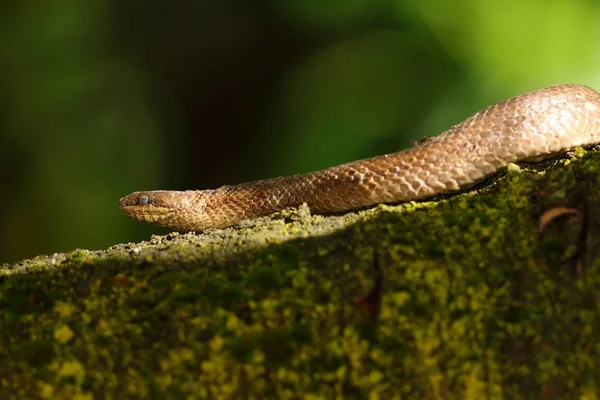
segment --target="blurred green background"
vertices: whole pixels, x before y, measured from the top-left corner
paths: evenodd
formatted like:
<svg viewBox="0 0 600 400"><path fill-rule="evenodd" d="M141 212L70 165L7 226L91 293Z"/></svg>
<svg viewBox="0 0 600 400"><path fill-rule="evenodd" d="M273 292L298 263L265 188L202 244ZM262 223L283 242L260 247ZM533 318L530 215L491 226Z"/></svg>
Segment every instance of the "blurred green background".
<svg viewBox="0 0 600 400"><path fill-rule="evenodd" d="M256 179L308 171L409 147L412 140L435 135L488 104L525 91L560 83L581 83L600 89L600 2L588 1L375 0L199 1L112 1L88 0L57 2L3 1L0 10L0 263L77 248L102 249L118 242L142 240L168 231L129 220L117 209L118 198L133 191L157 189L204 189Z"/></svg>

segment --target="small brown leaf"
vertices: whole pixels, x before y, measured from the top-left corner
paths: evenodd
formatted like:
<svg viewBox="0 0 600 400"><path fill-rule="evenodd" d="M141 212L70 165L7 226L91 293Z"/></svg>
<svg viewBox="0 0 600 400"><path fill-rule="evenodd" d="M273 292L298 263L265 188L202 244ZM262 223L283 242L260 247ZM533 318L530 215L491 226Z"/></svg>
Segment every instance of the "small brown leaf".
<svg viewBox="0 0 600 400"><path fill-rule="evenodd" d="M576 220L580 220L581 215L579 211L575 209L571 208L563 207L554 207L544 212L539 218L538 232L543 232L549 223L561 216L566 215L572 215Z"/></svg>

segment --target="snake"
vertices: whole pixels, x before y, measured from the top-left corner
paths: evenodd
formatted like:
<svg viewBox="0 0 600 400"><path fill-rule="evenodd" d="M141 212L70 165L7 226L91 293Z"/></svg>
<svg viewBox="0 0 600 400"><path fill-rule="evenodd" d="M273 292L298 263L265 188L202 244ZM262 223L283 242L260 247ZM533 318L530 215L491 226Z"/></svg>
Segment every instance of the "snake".
<svg viewBox="0 0 600 400"><path fill-rule="evenodd" d="M573 84L551 86L523 94L493 104L436 136L422 140L413 147L398 152L355 161L308 173L260 180L234 185L226 185L215 189L178 191L170 190L138 191L119 199L119 207L128 216L134 219L180 231L203 231L210 228L224 228L238 225L242 221L254 219L306 203L311 211L318 214L339 213L382 203L402 203L465 190L500 171L510 163L525 161L539 161L575 148L595 145L600 141L600 94L589 87Z"/></svg>

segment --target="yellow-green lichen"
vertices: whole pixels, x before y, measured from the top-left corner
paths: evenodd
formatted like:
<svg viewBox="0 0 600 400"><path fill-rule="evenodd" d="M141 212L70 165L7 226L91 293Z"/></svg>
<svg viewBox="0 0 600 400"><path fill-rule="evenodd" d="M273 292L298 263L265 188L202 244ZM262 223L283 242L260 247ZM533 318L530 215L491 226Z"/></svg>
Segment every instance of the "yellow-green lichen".
<svg viewBox="0 0 600 400"><path fill-rule="evenodd" d="M99 398L394 399L452 399L598 398L600 319L597 308L600 285L599 229L600 189L600 153L577 150L572 160L562 158L511 168L475 190L458 195L400 205L383 205L341 216L311 216L305 206L234 228L203 234L172 234L142 243L118 245L100 253L83 250L32 259L0 268L0 398L83 399ZM579 220L555 219L540 233L538 217L556 205L578 209Z"/></svg>

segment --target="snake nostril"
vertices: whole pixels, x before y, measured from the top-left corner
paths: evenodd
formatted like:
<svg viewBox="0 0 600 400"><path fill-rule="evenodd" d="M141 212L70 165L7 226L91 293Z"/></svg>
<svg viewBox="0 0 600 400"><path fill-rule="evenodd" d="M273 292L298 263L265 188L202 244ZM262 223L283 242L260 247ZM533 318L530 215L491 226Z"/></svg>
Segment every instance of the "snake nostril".
<svg viewBox="0 0 600 400"><path fill-rule="evenodd" d="M138 199L138 204L141 205L146 205L150 203L150 201L149 196L144 194L145 195L141 195Z"/></svg>

